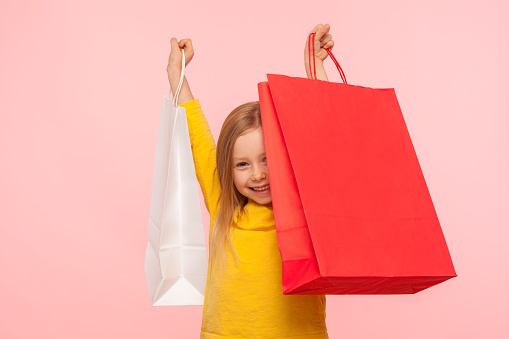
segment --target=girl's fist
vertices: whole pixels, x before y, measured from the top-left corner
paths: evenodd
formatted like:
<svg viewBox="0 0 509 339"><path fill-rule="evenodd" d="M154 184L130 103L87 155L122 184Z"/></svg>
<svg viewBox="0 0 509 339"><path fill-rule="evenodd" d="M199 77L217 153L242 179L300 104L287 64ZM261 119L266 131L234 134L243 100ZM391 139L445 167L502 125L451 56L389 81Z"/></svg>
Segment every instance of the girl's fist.
<svg viewBox="0 0 509 339"><path fill-rule="evenodd" d="M194 55L194 51L191 39L183 39L179 41L175 38L171 38L170 43L171 49L168 62L167 69L167 73L174 72L181 72L182 64L182 54L181 49L184 49L185 59L185 67L191 61Z"/></svg>
<svg viewBox="0 0 509 339"><path fill-rule="evenodd" d="M330 49L334 46L334 42L331 35L329 34L330 26L329 24L321 25L323 24L317 24L310 33L316 33L314 39L314 57L317 59L322 61L326 59L328 55L326 49ZM312 37L308 33L308 37L306 41L305 51L305 55L307 59L310 53L309 48L309 40L311 39L312 44ZM312 46L311 48L311 54L312 52ZM306 58L306 64L308 62Z"/></svg>

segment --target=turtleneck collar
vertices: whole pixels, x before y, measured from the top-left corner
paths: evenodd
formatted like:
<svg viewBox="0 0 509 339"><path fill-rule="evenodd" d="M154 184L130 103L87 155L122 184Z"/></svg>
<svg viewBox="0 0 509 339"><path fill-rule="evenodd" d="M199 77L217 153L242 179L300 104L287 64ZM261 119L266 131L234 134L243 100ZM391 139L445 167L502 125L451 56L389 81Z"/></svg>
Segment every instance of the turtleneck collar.
<svg viewBox="0 0 509 339"><path fill-rule="evenodd" d="M275 224L274 220L272 204L268 204L264 205L259 204L253 200L249 199L247 204L243 208L238 218L239 219L235 218L235 227L240 229L249 230L270 230L275 229Z"/></svg>

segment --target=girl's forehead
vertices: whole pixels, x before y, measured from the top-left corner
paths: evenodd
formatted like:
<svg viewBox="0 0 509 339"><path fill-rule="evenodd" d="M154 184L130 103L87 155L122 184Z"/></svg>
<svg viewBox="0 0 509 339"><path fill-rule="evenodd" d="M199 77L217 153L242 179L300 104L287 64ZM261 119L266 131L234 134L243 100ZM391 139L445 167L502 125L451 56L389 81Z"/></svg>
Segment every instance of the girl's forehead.
<svg viewBox="0 0 509 339"><path fill-rule="evenodd" d="M263 138L263 132L261 126L238 137L234 145L233 152L233 156L236 157L241 156L262 154L265 153L264 143Z"/></svg>
<svg viewBox="0 0 509 339"><path fill-rule="evenodd" d="M257 127L246 132L238 137L235 143L235 145L240 143L259 142L261 139L263 142L263 131L261 127Z"/></svg>

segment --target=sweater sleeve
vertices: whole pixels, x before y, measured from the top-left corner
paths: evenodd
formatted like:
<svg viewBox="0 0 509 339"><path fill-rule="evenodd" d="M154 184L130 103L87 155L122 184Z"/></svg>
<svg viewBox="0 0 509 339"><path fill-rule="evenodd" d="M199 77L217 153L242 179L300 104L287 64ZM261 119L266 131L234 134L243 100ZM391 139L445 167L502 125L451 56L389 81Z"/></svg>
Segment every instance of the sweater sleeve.
<svg viewBox="0 0 509 339"><path fill-rule="evenodd" d="M220 189L216 165L216 145L208 124L202 110L198 99L193 100L179 105L185 108L186 112L190 138L195 168L196 175L202 191L207 209L210 214L211 226L212 226L216 216L218 208Z"/></svg>

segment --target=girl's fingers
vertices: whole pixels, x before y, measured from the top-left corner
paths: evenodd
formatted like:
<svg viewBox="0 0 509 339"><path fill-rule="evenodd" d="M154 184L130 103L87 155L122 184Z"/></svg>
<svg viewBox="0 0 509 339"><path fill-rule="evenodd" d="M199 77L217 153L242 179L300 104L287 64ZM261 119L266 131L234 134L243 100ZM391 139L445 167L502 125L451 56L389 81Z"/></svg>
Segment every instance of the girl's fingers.
<svg viewBox="0 0 509 339"><path fill-rule="evenodd" d="M329 34L327 34L321 41L321 43L320 41L322 47L324 47L328 42L332 40L332 36Z"/></svg>
<svg viewBox="0 0 509 339"><path fill-rule="evenodd" d="M324 29L328 30L330 29L330 25L328 24L322 25L324 24L319 24L317 25L312 29L310 33L317 33L320 29Z"/></svg>
<svg viewBox="0 0 509 339"><path fill-rule="evenodd" d="M172 37L170 41L170 45L172 50L176 48L177 49L179 48L179 44L176 38Z"/></svg>
<svg viewBox="0 0 509 339"><path fill-rule="evenodd" d="M172 70L181 68L181 54L178 42L176 38L171 38L170 43L171 48L169 58L168 57L167 71L169 72Z"/></svg>
<svg viewBox="0 0 509 339"><path fill-rule="evenodd" d="M175 38L171 38L170 42L171 50L168 62L167 70L180 69L182 66L182 54L181 49L185 50L184 51L185 57L185 65L187 66L192 59L194 55L194 50L192 44L191 39L183 39L179 41Z"/></svg>
<svg viewBox="0 0 509 339"><path fill-rule="evenodd" d="M179 47L184 49L186 61L186 67L189 62L190 62L194 55L194 50L193 48L191 39L183 39L179 41Z"/></svg>
<svg viewBox="0 0 509 339"><path fill-rule="evenodd" d="M334 41L333 40L329 40L328 42L323 45L323 48L327 49L331 49L334 45Z"/></svg>
<svg viewBox="0 0 509 339"><path fill-rule="evenodd" d="M180 55L180 51L179 44L176 38L171 38L170 43L170 48L171 46L169 59L172 60L176 58L176 56Z"/></svg>
<svg viewBox="0 0 509 339"><path fill-rule="evenodd" d="M312 31L316 33L315 37L315 41L318 40L322 40L324 36L326 36L330 29L330 25L326 24L325 25L319 24Z"/></svg>
<svg viewBox="0 0 509 339"><path fill-rule="evenodd" d="M185 50L190 49L192 49L192 44L191 39L182 39L181 41L180 39L179 46L180 48L184 48Z"/></svg>
<svg viewBox="0 0 509 339"><path fill-rule="evenodd" d="M320 24L313 28L310 34L315 33L314 42L314 49L315 57L323 61L328 57L328 52L324 49L330 49L334 46L334 42L331 34L329 34L330 27L329 23L324 25ZM310 52L309 47L310 38L312 42L312 37L308 34L308 39L306 43L305 52L307 56Z"/></svg>
<svg viewBox="0 0 509 339"><path fill-rule="evenodd" d="M315 33L314 42L315 40L315 50L316 56L321 58L322 60L324 57L321 52L322 47L323 48L329 48L325 46L329 43L328 42L332 40L332 36L328 33L330 29L330 25L329 24L321 25L323 24L318 24L311 32L311 33Z"/></svg>

